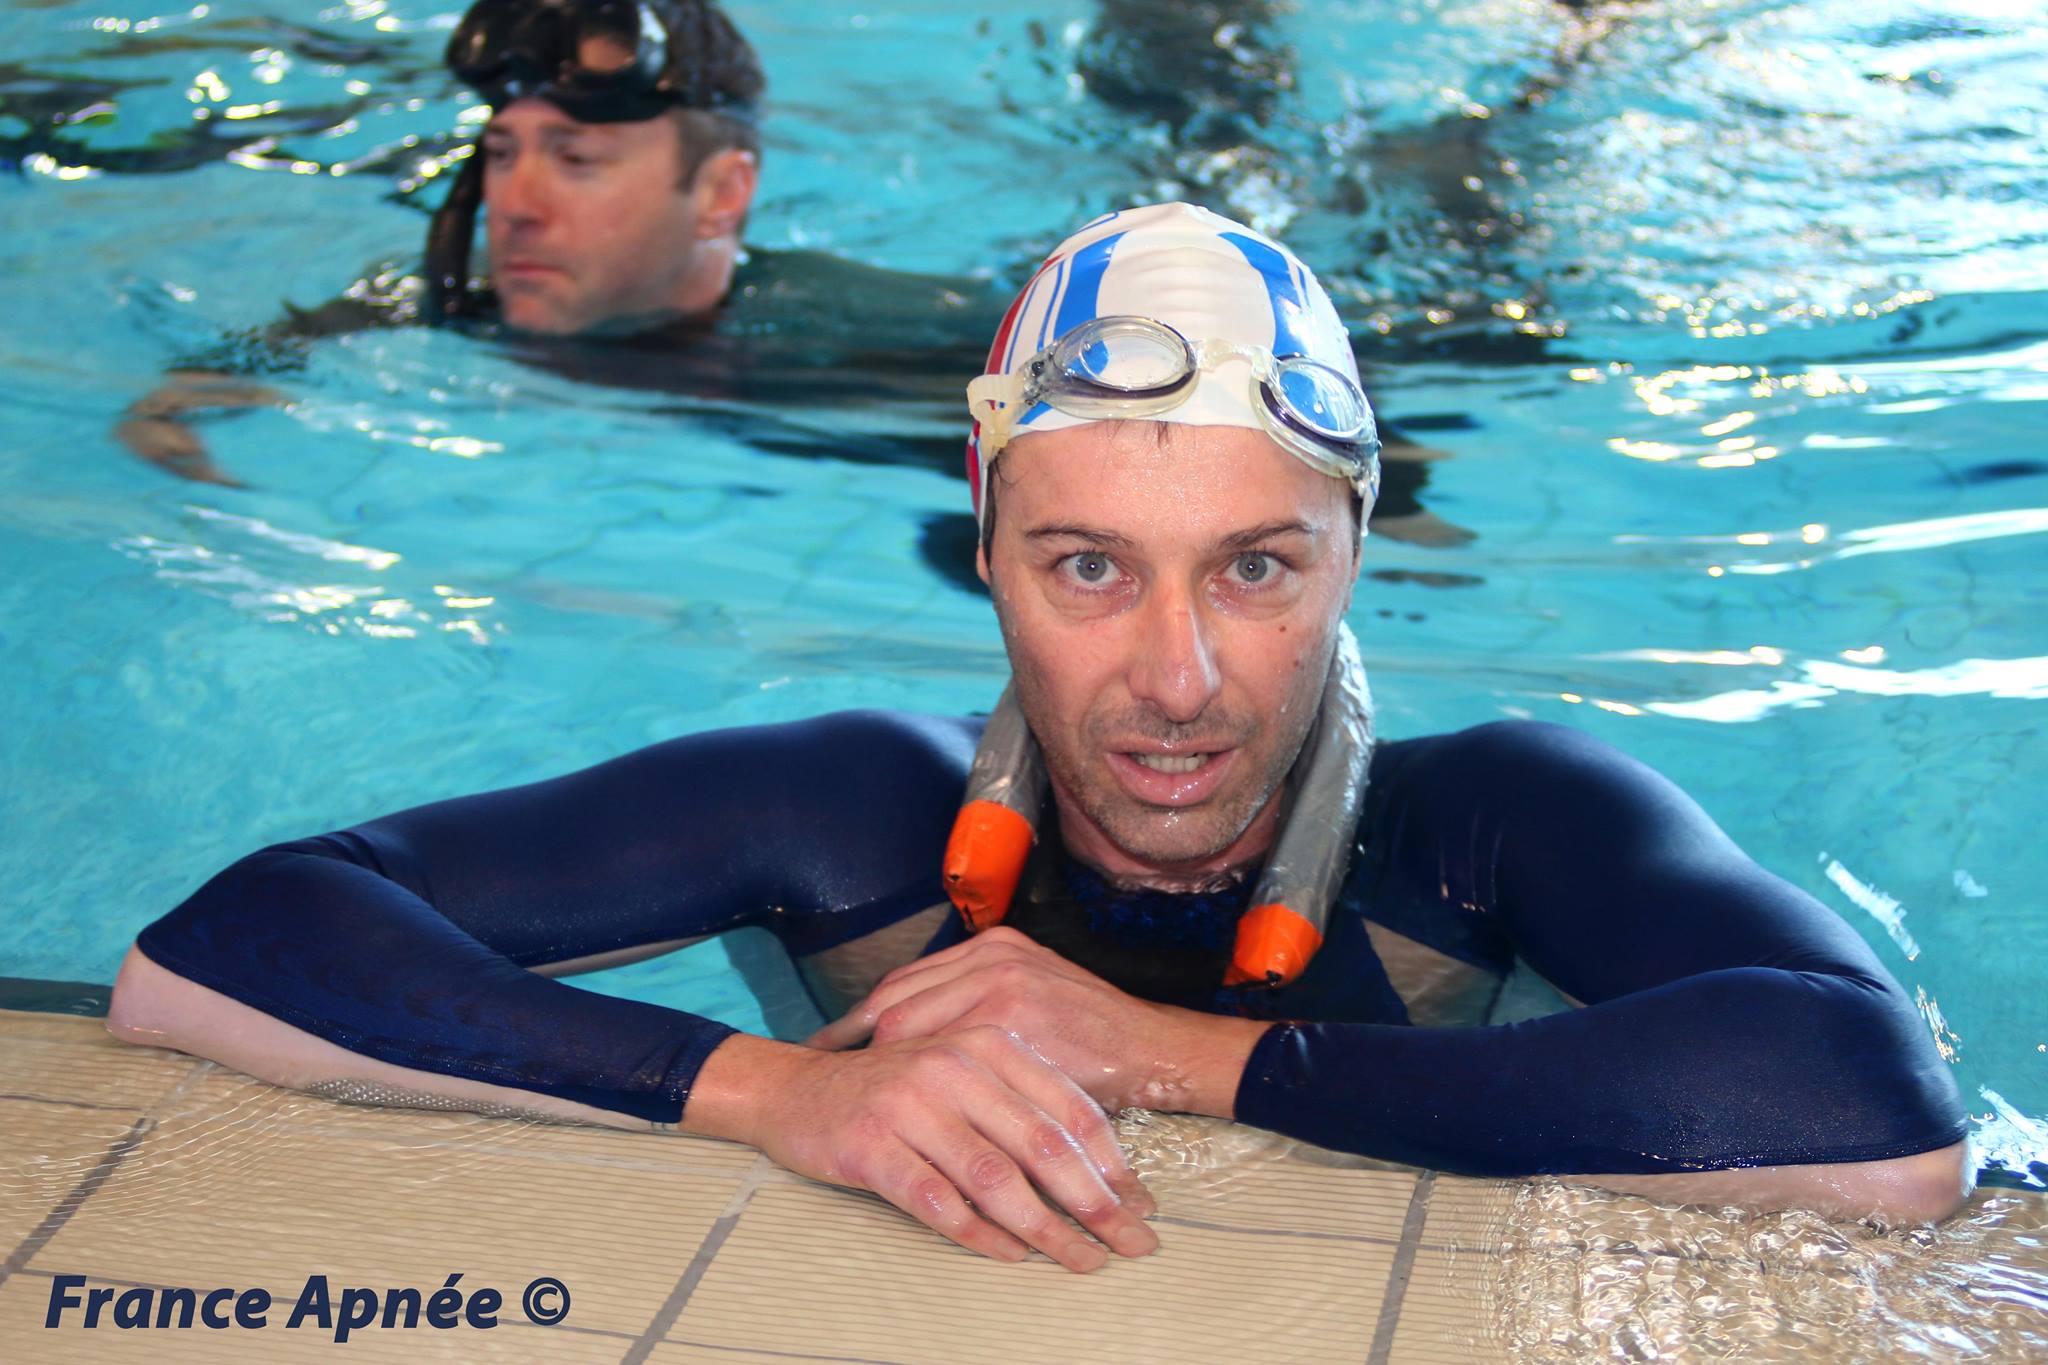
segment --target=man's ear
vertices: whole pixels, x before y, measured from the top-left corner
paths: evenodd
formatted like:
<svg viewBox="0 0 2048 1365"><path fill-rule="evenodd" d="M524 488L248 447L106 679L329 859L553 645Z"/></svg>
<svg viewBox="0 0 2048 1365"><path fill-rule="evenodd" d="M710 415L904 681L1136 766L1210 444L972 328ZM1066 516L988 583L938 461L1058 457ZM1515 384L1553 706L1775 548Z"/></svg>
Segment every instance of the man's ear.
<svg viewBox="0 0 2048 1365"><path fill-rule="evenodd" d="M985 586L991 586L991 572L988 560L986 545L977 543L975 565L977 574Z"/></svg>
<svg viewBox="0 0 2048 1365"><path fill-rule="evenodd" d="M693 191L697 201L696 235L701 241L738 236L750 210L758 182L758 161L754 153L738 148L728 148L708 156L698 170Z"/></svg>

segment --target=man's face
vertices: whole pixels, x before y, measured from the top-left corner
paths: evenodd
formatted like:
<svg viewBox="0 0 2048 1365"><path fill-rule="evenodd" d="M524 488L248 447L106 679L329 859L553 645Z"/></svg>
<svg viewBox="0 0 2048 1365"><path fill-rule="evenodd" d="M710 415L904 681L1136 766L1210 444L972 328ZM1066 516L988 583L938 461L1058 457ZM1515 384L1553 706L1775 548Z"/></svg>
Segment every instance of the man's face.
<svg viewBox="0 0 2048 1365"><path fill-rule="evenodd" d="M684 293L698 244L699 213L690 188L681 185L682 153L677 127L666 117L624 123L582 124L543 100L525 98L496 113L484 136L487 242L492 276L507 324L525 331L560 334L588 331L674 311Z"/></svg>
<svg viewBox="0 0 2048 1365"><path fill-rule="evenodd" d="M1243 428L1100 422L1018 438L1001 457L995 535L985 562L1024 714L1044 752L1069 847L1113 876L1162 884L1200 880L1263 854L1277 828L1279 790L1313 722L1357 566L1350 489L1289 455L1262 433Z"/></svg>

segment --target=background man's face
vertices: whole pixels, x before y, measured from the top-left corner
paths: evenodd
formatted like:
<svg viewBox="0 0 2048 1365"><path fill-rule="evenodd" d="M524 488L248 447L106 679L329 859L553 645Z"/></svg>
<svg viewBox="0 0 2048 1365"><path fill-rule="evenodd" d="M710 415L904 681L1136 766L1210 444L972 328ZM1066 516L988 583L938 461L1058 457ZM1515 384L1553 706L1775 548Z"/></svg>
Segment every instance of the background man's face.
<svg viewBox="0 0 2048 1365"><path fill-rule="evenodd" d="M573 333L670 310L684 288L698 243L696 200L680 183L682 153L678 131L670 118L603 124L580 123L545 101L527 98L498 111L484 135L486 231L491 273L508 325L539 333Z"/></svg>
<svg viewBox="0 0 2048 1365"><path fill-rule="evenodd" d="M1357 565L1349 488L1290 456L1260 432L1236 428L1105 422L1017 438L998 465L998 515L987 567L1021 705L1046 758L1068 844L1114 876L1198 879L1261 854L1277 826L1277 793L1312 724Z"/></svg>

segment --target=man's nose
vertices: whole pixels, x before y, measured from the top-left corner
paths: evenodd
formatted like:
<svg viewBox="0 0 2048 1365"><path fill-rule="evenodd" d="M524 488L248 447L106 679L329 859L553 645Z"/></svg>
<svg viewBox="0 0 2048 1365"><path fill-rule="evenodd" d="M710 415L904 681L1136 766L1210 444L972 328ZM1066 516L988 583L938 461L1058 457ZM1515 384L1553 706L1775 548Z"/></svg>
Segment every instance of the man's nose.
<svg viewBox="0 0 2048 1365"><path fill-rule="evenodd" d="M1209 622L1199 595L1179 587L1164 587L1150 594L1137 622L1138 634L1128 684L1134 698L1153 703L1172 722L1183 724L1196 720L1218 693L1221 683Z"/></svg>
<svg viewBox="0 0 2048 1365"><path fill-rule="evenodd" d="M507 224L541 222L544 218L551 198L541 157L518 153L490 168L487 174L487 208Z"/></svg>

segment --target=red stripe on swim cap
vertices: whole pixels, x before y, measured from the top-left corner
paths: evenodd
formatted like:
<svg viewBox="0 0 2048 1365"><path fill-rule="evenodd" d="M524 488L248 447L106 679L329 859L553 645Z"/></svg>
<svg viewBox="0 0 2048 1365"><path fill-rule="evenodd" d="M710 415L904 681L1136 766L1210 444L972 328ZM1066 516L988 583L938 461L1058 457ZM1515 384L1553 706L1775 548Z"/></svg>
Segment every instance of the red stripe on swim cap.
<svg viewBox="0 0 2048 1365"><path fill-rule="evenodd" d="M1003 317L984 363L983 374L998 373L999 358L1005 350L1025 302L1039 278L1057 262L1049 256L1019 290ZM978 418L971 423L966 444L966 472L970 487L973 512L978 522L982 514L982 471L978 445L980 423Z"/></svg>

